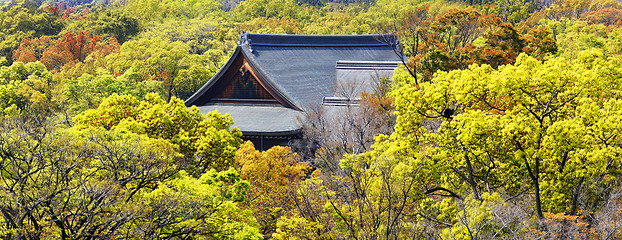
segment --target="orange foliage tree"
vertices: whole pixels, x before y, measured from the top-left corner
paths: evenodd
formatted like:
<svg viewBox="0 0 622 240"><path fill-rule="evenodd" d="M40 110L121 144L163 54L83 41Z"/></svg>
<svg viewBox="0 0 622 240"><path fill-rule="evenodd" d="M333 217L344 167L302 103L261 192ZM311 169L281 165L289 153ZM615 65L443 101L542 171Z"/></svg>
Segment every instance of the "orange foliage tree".
<svg viewBox="0 0 622 240"><path fill-rule="evenodd" d="M84 20L90 12L90 8L85 8L81 11L76 11L76 8L71 6L67 7L64 3L60 2L61 3L56 3L51 5L47 5L44 9L50 12L54 15L58 17L60 17L61 20L65 20L69 19L74 20Z"/></svg>
<svg viewBox="0 0 622 240"><path fill-rule="evenodd" d="M590 11L582 14L581 19L585 20L591 24L603 24L606 26L613 26L617 27L622 26L622 10L614 8L608 8L606 9L602 9L595 11Z"/></svg>
<svg viewBox="0 0 622 240"><path fill-rule="evenodd" d="M505 22L495 14L485 15L472 8L462 9L452 9L441 15L434 17L430 15L427 7L422 7L407 16L398 34L404 46L404 53L409 57L409 61L406 65L408 71L417 81L419 76L426 80L431 79L438 70L447 71L458 69L465 69L473 63L488 64L494 67L513 63L520 52L526 51L530 54L534 54L541 58L556 51L555 42L546 29L538 29L522 36L511 23Z"/></svg>
<svg viewBox="0 0 622 240"><path fill-rule="evenodd" d="M309 164L298 162L298 155L292 152L289 147L276 146L266 151L262 152L255 150L254 146L249 140L241 145L239 149L236 153L236 165L238 166L240 175L243 179L250 182L251 186L244 203L249 208L254 212L257 219L261 226L262 235L269 236L275 232L277 220L291 210L295 208L295 187L310 169Z"/></svg>
<svg viewBox="0 0 622 240"><path fill-rule="evenodd" d="M113 36L107 42L101 41L102 37L98 35L93 35L88 31L80 31L77 35L67 31L59 40L52 40L49 36L45 36L38 39L25 38L21 43L17 50L14 51L13 56L14 61L27 62L41 61L45 65L48 70L58 70L68 64L74 64L78 62L84 62L87 56L95 52L100 56L105 56L111 53L119 51L120 45Z"/></svg>

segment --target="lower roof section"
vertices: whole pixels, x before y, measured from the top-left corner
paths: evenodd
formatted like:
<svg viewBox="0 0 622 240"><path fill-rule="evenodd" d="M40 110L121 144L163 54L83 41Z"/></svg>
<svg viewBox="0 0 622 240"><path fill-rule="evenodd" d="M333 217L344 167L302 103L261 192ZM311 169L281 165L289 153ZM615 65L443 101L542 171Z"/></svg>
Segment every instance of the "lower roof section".
<svg viewBox="0 0 622 240"><path fill-rule="evenodd" d="M211 104L213 105L197 106L201 114L206 114L215 110L222 114L228 114L233 118L234 126L241 130L244 135L279 136L298 134L301 130L301 126L299 118L304 118L304 113L293 109L280 106L268 105L243 105L221 104Z"/></svg>

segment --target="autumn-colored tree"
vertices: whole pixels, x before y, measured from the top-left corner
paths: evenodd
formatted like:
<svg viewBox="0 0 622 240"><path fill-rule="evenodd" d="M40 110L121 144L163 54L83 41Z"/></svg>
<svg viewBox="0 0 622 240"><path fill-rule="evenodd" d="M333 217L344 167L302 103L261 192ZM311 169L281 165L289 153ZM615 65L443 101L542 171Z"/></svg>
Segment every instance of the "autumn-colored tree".
<svg viewBox="0 0 622 240"><path fill-rule="evenodd" d="M42 63L44 63L49 70L59 70L63 65L77 62L81 62L85 59L87 55L94 51L97 43L100 39L99 35L94 37L89 33L81 32L77 36L67 31L56 43L45 50L40 58Z"/></svg>
<svg viewBox="0 0 622 240"><path fill-rule="evenodd" d="M22 39L28 37L31 39L35 39L45 35L50 36L55 35L61 31L63 24L59 18L44 10L40 9L27 8L18 6L13 6L0 12L0 19L4 19L0 23L0 34L3 38L0 38L0 58L4 57L8 61L7 64L11 64L12 62L13 51L18 48Z"/></svg>
<svg viewBox="0 0 622 240"><path fill-rule="evenodd" d="M592 11L586 12L581 15L581 19L587 21L591 24L604 24L605 26L609 26L618 27L622 26L622 9L610 8L605 9L601 9L596 11Z"/></svg>
<svg viewBox="0 0 622 240"><path fill-rule="evenodd" d="M426 50L426 43L431 36L430 35L427 30L430 26L432 20L428 16L428 7L422 7L411 13L406 16L405 21L398 34L401 40L401 52L398 52L406 69L416 82L418 82L418 63L421 59L421 54Z"/></svg>
<svg viewBox="0 0 622 240"><path fill-rule="evenodd" d="M516 30L512 24L505 22L494 14L484 15L472 8L462 9L452 9L436 17L428 15L429 8L421 7L415 12L408 15L399 33L401 41L404 46L402 53L409 57L409 61L405 65L408 72L412 75L416 82L430 80L438 70L445 71L457 69L464 69L473 63L488 64L494 67L513 63L518 55L522 50L537 55L541 59L556 52L555 42L545 29L540 29L536 32L532 31L528 34L522 35Z"/></svg>
<svg viewBox="0 0 622 240"><path fill-rule="evenodd" d="M63 10L64 6L62 3L56 3L54 4L45 6L45 9L51 12L53 15L58 16L60 15Z"/></svg>
<svg viewBox="0 0 622 240"><path fill-rule="evenodd" d="M64 2L56 2L56 3L45 6L45 9L49 11L54 15L65 21L65 20L69 19L74 20L84 20L88 15L90 11L89 8L85 8L80 11L76 11L76 8L71 6L66 6Z"/></svg>
<svg viewBox="0 0 622 240"><path fill-rule="evenodd" d="M8 66L0 69L0 154L3 173L0 177L1 238L115 238L257 239L263 236L278 239L535 239L540 238L615 239L621 237L620 100L622 41L619 0L567 0L551 1L509 0L470 0L423 2L407 0L348 1L282 0L123 0L66 0L63 4L43 5L41 0L0 1L0 65ZM295 145L297 155L282 147L259 153L248 142L239 148L241 133L232 127L231 118L214 113L204 117L174 97L186 98L214 74L233 49L240 31L286 34L365 34L396 31L402 45L394 48L405 61L381 94L364 93L358 106L342 107L338 118L331 118L322 107L310 108L303 124L305 144ZM22 114L59 116L56 109L68 109L69 116L93 107L74 118L41 122L14 118ZM317 171L302 179L309 167L295 160L300 156Z"/></svg>
<svg viewBox="0 0 622 240"><path fill-rule="evenodd" d="M518 55L523 49L525 45L523 38L518 33L510 23L503 22L500 18L495 15L489 15L482 17L481 24L484 32L481 37L485 39L485 44L476 51L484 61L480 61L478 62L488 64L496 68L502 65L513 63Z"/></svg>
<svg viewBox="0 0 622 240"><path fill-rule="evenodd" d="M558 52L558 48L555 40L552 36L552 34L546 27L542 27L532 29L526 34L521 37L525 44L522 51L529 55L538 59L543 60L547 57Z"/></svg>
<svg viewBox="0 0 622 240"><path fill-rule="evenodd" d="M262 234L268 237L275 232L277 220L291 211L295 209L295 189L304 176L305 177L310 168L308 164L299 162L298 156L287 147L276 146L263 152L257 151L251 142L247 141L240 146L236 153L235 159L238 170L242 179L248 181L250 185L244 204L249 210L253 211L260 225Z"/></svg>
<svg viewBox="0 0 622 240"><path fill-rule="evenodd" d="M80 32L76 35L70 32L66 32L63 37L55 41L46 36L42 37L37 40L33 40L26 38L21 43L19 48L14 52L13 57L14 61L29 62L40 60L49 70L58 70L65 65L70 64L74 64L80 62L84 62L87 56L94 53L101 57L119 51L120 44L113 38L106 42L101 42L100 36L90 34L87 30L86 32Z"/></svg>
<svg viewBox="0 0 622 240"><path fill-rule="evenodd" d="M44 51L49 47L54 44L54 40L53 40L48 36L44 36L38 39L31 39L28 37L23 38L18 48L13 51L13 60L19 62L23 62L25 63L38 61L42 56Z"/></svg>

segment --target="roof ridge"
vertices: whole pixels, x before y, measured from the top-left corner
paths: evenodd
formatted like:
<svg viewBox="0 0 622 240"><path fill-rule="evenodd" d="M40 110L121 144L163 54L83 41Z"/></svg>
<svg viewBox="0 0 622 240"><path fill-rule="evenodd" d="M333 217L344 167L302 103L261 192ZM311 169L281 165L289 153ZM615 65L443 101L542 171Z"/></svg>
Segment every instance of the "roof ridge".
<svg viewBox="0 0 622 240"><path fill-rule="evenodd" d="M376 46L387 46L398 45L399 42L395 33L357 35L310 35L288 34L266 34L242 32L238 41L238 45L261 46L281 46L285 47L289 46L296 47L363 47L367 46L371 47Z"/></svg>

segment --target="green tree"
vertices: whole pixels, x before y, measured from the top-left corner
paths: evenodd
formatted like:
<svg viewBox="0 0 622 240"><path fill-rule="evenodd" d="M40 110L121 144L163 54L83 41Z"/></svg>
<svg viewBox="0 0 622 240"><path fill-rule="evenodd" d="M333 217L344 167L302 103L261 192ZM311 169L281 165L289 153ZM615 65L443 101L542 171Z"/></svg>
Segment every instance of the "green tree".
<svg viewBox="0 0 622 240"><path fill-rule="evenodd" d="M622 60L622 51L619 50L622 45L622 30L615 28L609 28L600 24L592 25L585 21L573 19L564 19L560 20L543 20L540 24L553 32L558 46L558 55L570 60L576 59L581 51L596 49L602 52L608 57L615 57Z"/></svg>
<svg viewBox="0 0 622 240"><path fill-rule="evenodd" d="M173 19L186 20L196 18L206 18L204 17L219 15L222 7L220 1L212 0L190 0L186 1L166 0L161 1L147 0L130 0L120 8L125 12L133 16L136 16L139 21L141 27L147 26L154 22L161 21L165 19Z"/></svg>
<svg viewBox="0 0 622 240"><path fill-rule="evenodd" d="M63 109L73 113L79 113L85 110L98 107L103 100L113 94L124 95L131 95L140 99L150 92L161 93L161 83L154 81L135 82L132 78L132 73L129 72L121 76L116 77L100 69L96 76L86 73L79 77L66 79L63 85L62 99L63 103Z"/></svg>
<svg viewBox="0 0 622 240"><path fill-rule="evenodd" d="M616 112L619 92L620 64L615 61L606 61L599 52L584 52L579 59L571 63L560 58L542 62L524 55L520 56L515 65L508 65L495 70L488 66L472 66L467 70L439 74L432 82L418 85L408 83L395 93L397 108L396 144L427 136L433 147L427 148L439 172L454 172L451 176L429 175L439 177L434 181L459 193L468 190L478 200L481 193L502 187L509 193L518 191L526 186L534 195L534 203L538 219L544 219L544 211L576 213L578 188L604 183L601 175L618 176L617 159L618 146L611 143L620 141L616 136L617 126L608 124L619 117ZM440 125L423 128L426 119ZM429 133L418 135L423 130ZM526 183L520 179L530 179ZM596 119L588 116L601 116Z"/></svg>
<svg viewBox="0 0 622 240"><path fill-rule="evenodd" d="M67 27L63 30L73 32L89 31L94 34L102 36L102 38L107 39L113 37L119 41L122 44L139 33L142 28L141 27L136 17L125 11L112 7L107 7L103 8L99 8L89 13L86 19L69 23Z"/></svg>
<svg viewBox="0 0 622 240"><path fill-rule="evenodd" d="M57 107L52 96L52 90L55 85L51 75L42 63L38 62L34 62L25 64L21 62L16 62L8 67L4 66L0 67L0 111L0 115L9 114L13 114L28 108L32 108L42 112L46 112Z"/></svg>
<svg viewBox="0 0 622 240"><path fill-rule="evenodd" d="M181 20L169 20L159 23L154 23L149 29L138 36L139 38L154 39L160 38L168 40L170 42L182 42L186 44L190 47L190 53L201 55L212 50L225 50L221 55L228 54L226 53L235 46L227 46L223 41L230 36L224 35L218 31L221 24L225 24L224 22L217 19L213 19L197 18L199 19ZM219 67L221 59L217 59L220 60L210 64ZM238 39L227 39L230 43ZM223 58L227 56L219 56ZM233 36L236 38L240 36Z"/></svg>
<svg viewBox="0 0 622 240"><path fill-rule="evenodd" d="M180 99L174 98L168 103L163 100L156 94L150 92L142 101L131 95L120 95L115 94L103 100L97 109L90 109L75 117L76 129L87 129L91 128L130 131L150 138L167 140L178 147L178 151L183 154L179 164L182 169L186 169L194 176L198 176L202 173L212 168L219 170L225 170L233 165L235 152L241 142L241 132L235 128L231 129L233 122L229 115L220 115L217 111L211 112L207 115L199 114L199 110L195 107L188 109Z"/></svg>
<svg viewBox="0 0 622 240"><path fill-rule="evenodd" d="M196 178L189 176L184 171L178 172L175 164L179 156L176 145L164 139L151 138L127 131L67 128L59 124L58 120L29 112L19 116L1 119L0 126L0 164L2 171L0 178L0 207L2 214L0 218L0 235L4 238L43 238L68 239L99 238L157 238L262 239L251 211L238 209L237 203L243 201L249 186L248 182L241 180L239 175L234 169L218 172L210 170Z"/></svg>
<svg viewBox="0 0 622 240"><path fill-rule="evenodd" d="M495 14L501 18L505 22L513 24L517 24L525 20L530 17L535 12L541 9L543 4L535 1L523 0L509 0L505 1L491 0L481 0L477 1L469 0L468 3L479 10L488 14Z"/></svg>
<svg viewBox="0 0 622 240"><path fill-rule="evenodd" d="M54 119L29 112L16 117L3 118L0 128L2 183L0 188L2 216L1 233L4 238L36 238L47 237L63 239L74 239L99 236L113 237L121 235L124 228L130 227L132 222L141 221L140 208L143 204L135 197L137 193L169 177L174 169L171 161L174 151L173 145L164 141L158 140L139 139L134 136L111 134L107 136L97 135L85 136L61 130Z"/></svg>
<svg viewBox="0 0 622 240"><path fill-rule="evenodd" d="M200 55L196 55L190 54L190 48L187 44L180 42L171 42L158 38L153 39L148 39L132 40L123 44L119 52L107 56L97 64L116 75L120 75L130 70L138 77L132 80L139 82L148 81L161 81L167 101L174 96L185 99L195 92L204 83L205 79L209 79L215 71L210 54Z"/></svg>
<svg viewBox="0 0 622 240"><path fill-rule="evenodd" d="M171 238L180 239L200 237L211 239L263 239L254 216L250 210L241 210L236 203L244 201L246 192L249 188L249 183L241 179L239 174L233 169L217 172L213 169L203 174L198 178L191 177L183 171L179 173L169 181L161 183L155 190L145 194L143 198L147 206L152 210L144 217L149 220L139 227L140 232L136 235L128 235L129 238Z"/></svg>
<svg viewBox="0 0 622 240"><path fill-rule="evenodd" d="M301 7L292 0L251 0L241 2L232 12L239 22L247 21L256 18L264 17L267 18L279 18L298 19L298 15L304 12Z"/></svg>

